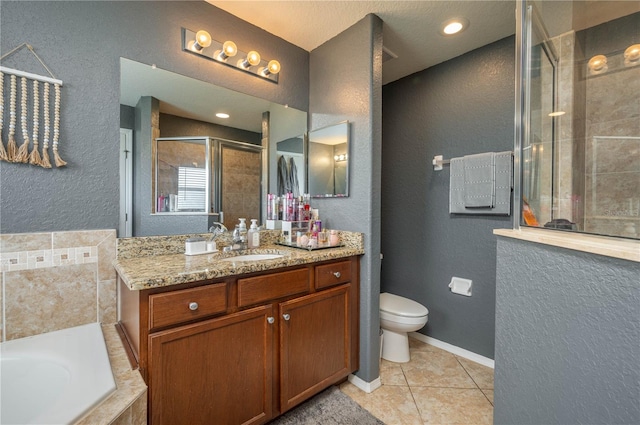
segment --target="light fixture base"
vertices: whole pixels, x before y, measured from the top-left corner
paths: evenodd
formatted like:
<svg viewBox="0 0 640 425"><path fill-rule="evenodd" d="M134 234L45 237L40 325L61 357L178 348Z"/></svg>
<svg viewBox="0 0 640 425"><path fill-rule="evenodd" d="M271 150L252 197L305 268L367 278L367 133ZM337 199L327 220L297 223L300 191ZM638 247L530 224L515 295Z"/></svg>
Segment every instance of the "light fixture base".
<svg viewBox="0 0 640 425"><path fill-rule="evenodd" d="M193 48L193 41L195 40L196 32L182 27L182 50L198 56L200 56L217 63L222 64L258 77L264 80L270 81L277 84L279 79L279 74L272 74L264 75L260 71L268 66L268 61L260 60L260 63L254 66L250 66L246 67L240 66L242 59L247 57L247 53L238 49L235 57L228 57L224 60L217 59L217 54L223 49L223 43L212 39L210 45L199 50Z"/></svg>

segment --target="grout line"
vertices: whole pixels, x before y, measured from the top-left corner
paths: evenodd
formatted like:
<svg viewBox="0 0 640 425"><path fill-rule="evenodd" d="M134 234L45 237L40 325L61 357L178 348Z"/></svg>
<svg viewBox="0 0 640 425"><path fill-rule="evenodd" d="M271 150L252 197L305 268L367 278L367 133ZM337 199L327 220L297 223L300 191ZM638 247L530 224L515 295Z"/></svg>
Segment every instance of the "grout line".
<svg viewBox="0 0 640 425"><path fill-rule="evenodd" d="M458 356L454 355L454 357L459 365L462 367L465 372L471 379L476 386L477 389L481 390L480 386L477 383L473 377L470 373L464 366L460 361L458 358Z"/></svg>
<svg viewBox="0 0 640 425"><path fill-rule="evenodd" d="M494 406L494 405L491 399L489 399L489 398L485 392L485 390L481 389L480 389L482 393L492 406L493 408Z"/></svg>

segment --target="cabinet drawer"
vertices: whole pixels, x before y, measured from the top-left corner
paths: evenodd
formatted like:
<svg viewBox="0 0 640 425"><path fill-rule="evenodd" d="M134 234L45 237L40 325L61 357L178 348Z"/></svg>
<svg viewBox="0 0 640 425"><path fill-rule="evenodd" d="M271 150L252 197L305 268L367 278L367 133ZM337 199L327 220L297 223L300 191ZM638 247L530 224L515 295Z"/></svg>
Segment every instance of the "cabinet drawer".
<svg viewBox="0 0 640 425"><path fill-rule="evenodd" d="M150 329L154 329L162 327L181 323L225 312L227 308L227 283L219 283L195 288L187 289L152 295L149 298Z"/></svg>
<svg viewBox="0 0 640 425"><path fill-rule="evenodd" d="M315 269L315 288L318 289L333 286L339 284L346 283L351 281L351 273L352 261L342 261L329 264L318 266Z"/></svg>
<svg viewBox="0 0 640 425"><path fill-rule="evenodd" d="M271 274L238 280L238 306L243 307L265 302L271 300L309 292L309 273L307 268Z"/></svg>

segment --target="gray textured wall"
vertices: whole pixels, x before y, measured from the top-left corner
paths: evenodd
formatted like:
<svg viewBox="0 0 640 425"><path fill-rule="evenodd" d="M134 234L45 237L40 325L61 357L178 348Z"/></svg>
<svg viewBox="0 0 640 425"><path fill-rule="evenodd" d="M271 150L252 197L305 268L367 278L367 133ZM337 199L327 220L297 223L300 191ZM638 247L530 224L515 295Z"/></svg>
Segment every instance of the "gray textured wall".
<svg viewBox="0 0 640 425"><path fill-rule="evenodd" d="M208 136L226 140L238 141L257 145L261 145L261 134L245 130L225 126L181 117L168 114L160 113L160 137Z"/></svg>
<svg viewBox="0 0 640 425"><path fill-rule="evenodd" d="M445 159L483 152L512 150L513 144L514 76L514 38L510 37L387 85L383 89L382 244L383 259L381 279L382 290L416 300L429 309L429 322L420 332L435 338L493 359L494 348L495 268L496 257L494 229L511 227L511 217L450 215L448 211L449 187L449 167L434 172L431 162L434 155L442 154ZM453 294L447 286L452 276L473 279L473 296L469 297Z"/></svg>
<svg viewBox="0 0 640 425"><path fill-rule="evenodd" d="M497 246L496 352L494 424L640 424L640 284L640 263L617 259L500 237Z"/></svg>
<svg viewBox="0 0 640 425"><path fill-rule="evenodd" d="M119 57L125 57L195 78L302 110L308 110L309 53L283 40L204 2L162 1L117 2L105 1L35 2L2 0L0 19L0 46L3 54L27 40L56 76L64 82L62 90L60 154L68 163L67 168L50 170L18 164L0 163L1 198L0 209L0 233L117 228L119 212L119 171L118 155L120 116L119 103ZM182 26L193 29L206 28L215 39L233 39L242 51L250 46L268 58L277 58L283 66L278 85L181 51L181 31ZM28 51L24 49L1 63L5 66L42 74L46 73Z"/></svg>
<svg viewBox="0 0 640 425"><path fill-rule="evenodd" d="M380 247L380 180L381 176L382 70L382 22L376 15L368 15L356 24L311 52L310 65L309 131L347 120L351 122L350 173L350 197L335 199L312 199L312 207L318 208L327 228L347 229L365 233L365 255L361 260L360 341L360 369L356 375L369 383L379 376L379 331Z"/></svg>

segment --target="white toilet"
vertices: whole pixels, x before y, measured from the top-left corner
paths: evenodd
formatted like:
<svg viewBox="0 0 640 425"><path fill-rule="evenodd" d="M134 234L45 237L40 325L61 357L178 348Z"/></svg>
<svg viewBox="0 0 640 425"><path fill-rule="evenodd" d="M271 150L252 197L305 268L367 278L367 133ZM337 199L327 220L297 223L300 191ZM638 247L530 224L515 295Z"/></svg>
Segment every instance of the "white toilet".
<svg viewBox="0 0 640 425"><path fill-rule="evenodd" d="M408 362L410 358L408 337L407 333L419 330L426 325L428 318L428 309L419 303L403 297L388 293L380 293L380 325L383 330L382 357L387 360L400 363Z"/></svg>

